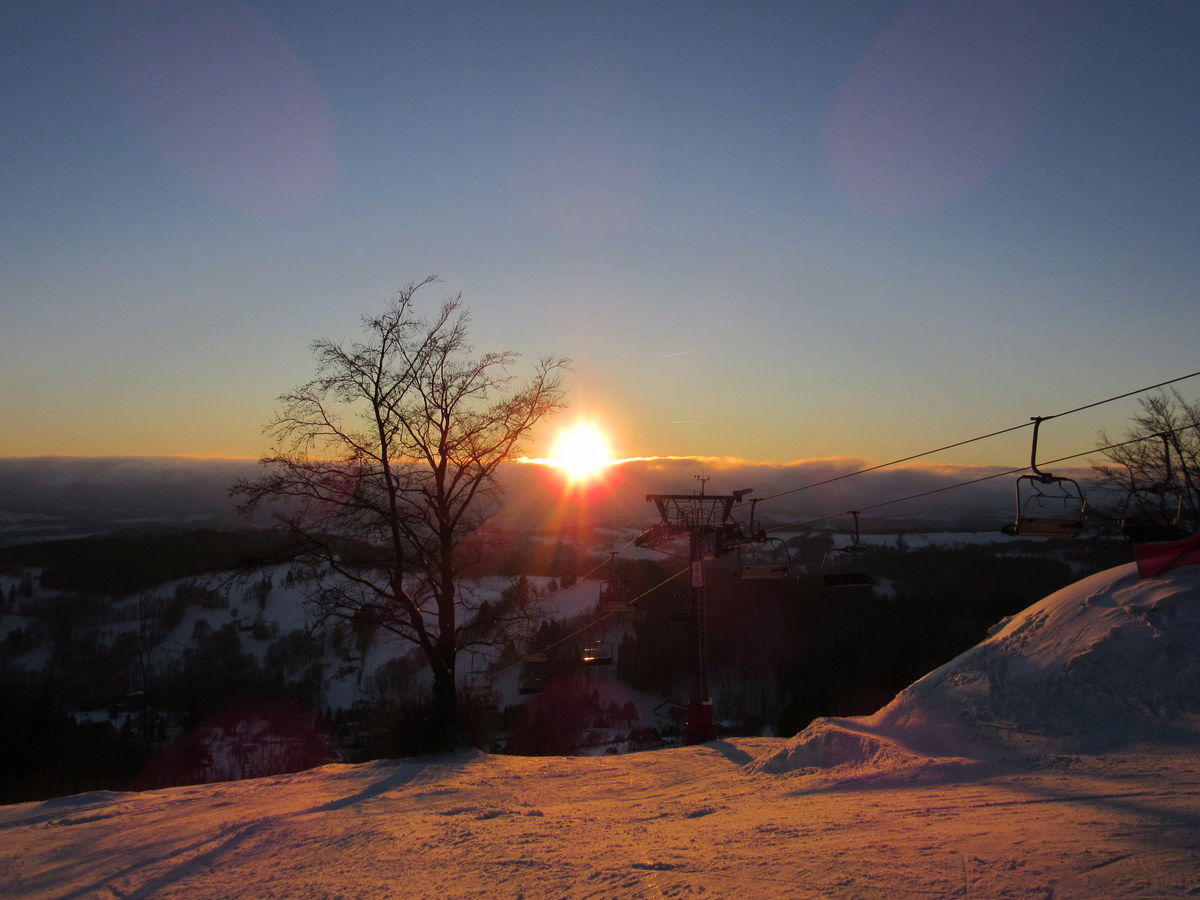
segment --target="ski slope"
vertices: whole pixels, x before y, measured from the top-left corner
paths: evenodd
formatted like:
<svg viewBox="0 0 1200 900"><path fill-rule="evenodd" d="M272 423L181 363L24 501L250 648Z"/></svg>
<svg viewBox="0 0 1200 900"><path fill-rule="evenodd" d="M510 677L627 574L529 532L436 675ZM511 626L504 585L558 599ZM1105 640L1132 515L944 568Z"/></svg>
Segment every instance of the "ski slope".
<svg viewBox="0 0 1200 900"><path fill-rule="evenodd" d="M1157 747L1093 759L1071 759L1042 770L1003 769L917 782L883 775L818 785L803 777L746 772L743 764L771 750L777 739L740 739L698 747L601 758L518 758L467 754L447 759L329 766L288 776L135 794L93 794L0 808L0 894L7 896L303 897L324 896L661 896L705 891L718 896L935 896L964 895L1168 896L1185 893L1200 884L1200 796L1193 750Z"/></svg>
<svg viewBox="0 0 1200 900"><path fill-rule="evenodd" d="M522 758L467 752L451 757L329 766L285 776L140 793L96 793L0 808L0 896L668 896L704 892L720 896L1175 896L1200 891L1200 780L1196 736L1200 691L1195 669L1200 623L1200 568L1141 582L1122 566L1059 591L997 628L992 637L921 679L872 717L819 720L792 739L754 738L616 757Z"/></svg>

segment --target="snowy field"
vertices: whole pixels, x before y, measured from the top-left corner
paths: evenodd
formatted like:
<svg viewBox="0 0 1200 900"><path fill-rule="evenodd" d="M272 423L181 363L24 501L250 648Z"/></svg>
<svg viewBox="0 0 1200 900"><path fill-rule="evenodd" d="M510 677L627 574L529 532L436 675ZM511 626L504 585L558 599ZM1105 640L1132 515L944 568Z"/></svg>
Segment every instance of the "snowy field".
<svg viewBox="0 0 1200 900"><path fill-rule="evenodd" d="M1042 771L996 768L920 782L879 773L818 784L810 776L747 773L743 763L775 749L782 741L759 738L615 757L565 758L492 757L476 753L437 761L330 766L289 776L137 794L94 794L0 809L0 895L41 897L595 896L663 896L705 892L717 896L1175 896L1200 890L1200 788L1193 751L1157 747L1094 759L1069 759Z"/></svg>
<svg viewBox="0 0 1200 900"><path fill-rule="evenodd" d="M520 758L471 752L448 758L331 766L286 776L141 793L98 793L0 808L0 896L599 896L897 896L1170 897L1200 893L1200 566L1139 582L1131 564L1092 576L1046 598L998 627L990 638L923 678L869 718L817 720L794 738L717 741L706 746L592 758Z"/></svg>

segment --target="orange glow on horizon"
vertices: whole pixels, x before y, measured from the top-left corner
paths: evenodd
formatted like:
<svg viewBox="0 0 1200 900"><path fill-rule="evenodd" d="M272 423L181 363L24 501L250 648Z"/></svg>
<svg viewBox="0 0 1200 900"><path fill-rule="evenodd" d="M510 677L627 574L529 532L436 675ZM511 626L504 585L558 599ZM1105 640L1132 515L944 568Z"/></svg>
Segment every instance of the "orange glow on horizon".
<svg viewBox="0 0 1200 900"><path fill-rule="evenodd" d="M550 457L537 461L562 470L568 482L574 484L590 481L598 477L602 471L616 462L613 458L611 444L606 435L595 425L589 422L579 422L560 431L553 445Z"/></svg>

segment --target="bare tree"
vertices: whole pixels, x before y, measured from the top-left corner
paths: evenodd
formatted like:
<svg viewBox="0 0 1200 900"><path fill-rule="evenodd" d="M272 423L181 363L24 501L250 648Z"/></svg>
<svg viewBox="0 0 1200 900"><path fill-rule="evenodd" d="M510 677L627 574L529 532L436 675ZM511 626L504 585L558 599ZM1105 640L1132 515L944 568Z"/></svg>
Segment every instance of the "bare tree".
<svg viewBox="0 0 1200 900"><path fill-rule="evenodd" d="M526 382L517 385L511 371L517 360L513 352L476 353L467 342L468 317L457 294L446 301L431 320L416 317L413 296L435 277L402 288L378 317L363 316L364 339L345 346L323 338L312 343L317 377L279 398L283 406L265 429L276 443L260 462L266 471L259 479L239 481L232 490L245 514L272 502L275 518L296 537L304 554L326 574L308 598L319 618L364 619L416 645L431 671L438 731L445 745L457 741L455 665L457 652L465 646L497 638L505 615L494 605L472 603L460 584L469 538L476 537L498 501L497 468L520 455L522 440L537 421L563 408L566 359L541 358Z"/></svg>
<svg viewBox="0 0 1200 900"><path fill-rule="evenodd" d="M1102 451L1108 462L1093 465L1096 486L1114 496L1119 508L1126 506L1126 515L1169 522L1182 500L1181 526L1188 531L1200 530L1200 402L1188 402L1176 389L1140 399L1141 412L1132 418L1132 425L1118 442L1102 430L1097 437L1101 447L1132 440L1136 442Z"/></svg>

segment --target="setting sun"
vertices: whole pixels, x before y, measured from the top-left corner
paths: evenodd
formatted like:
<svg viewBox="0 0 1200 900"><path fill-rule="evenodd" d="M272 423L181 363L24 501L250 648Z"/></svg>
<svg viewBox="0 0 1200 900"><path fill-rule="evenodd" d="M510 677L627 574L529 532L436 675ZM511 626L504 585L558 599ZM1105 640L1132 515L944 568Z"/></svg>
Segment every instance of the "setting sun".
<svg viewBox="0 0 1200 900"><path fill-rule="evenodd" d="M561 432L555 443L551 452L552 464L564 470L570 480L579 481L588 479L613 462L609 441L595 426L587 423L579 423Z"/></svg>

